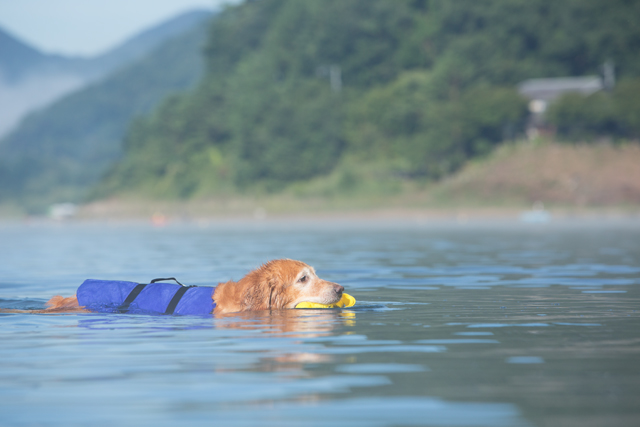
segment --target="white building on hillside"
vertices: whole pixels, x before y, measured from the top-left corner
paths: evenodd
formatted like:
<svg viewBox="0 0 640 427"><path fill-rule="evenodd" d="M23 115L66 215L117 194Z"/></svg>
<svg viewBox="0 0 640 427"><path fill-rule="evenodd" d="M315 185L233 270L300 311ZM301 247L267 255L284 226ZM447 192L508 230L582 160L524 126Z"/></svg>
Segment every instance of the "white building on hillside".
<svg viewBox="0 0 640 427"><path fill-rule="evenodd" d="M531 116L527 128L527 134L530 138L535 137L544 126L543 115L549 105L561 96L567 93L578 93L584 95L590 95L601 90L611 90L615 84L615 79L613 63L609 61L603 65L603 76L595 75L580 77L542 78L526 80L518 84L518 92L529 100L529 109Z"/></svg>

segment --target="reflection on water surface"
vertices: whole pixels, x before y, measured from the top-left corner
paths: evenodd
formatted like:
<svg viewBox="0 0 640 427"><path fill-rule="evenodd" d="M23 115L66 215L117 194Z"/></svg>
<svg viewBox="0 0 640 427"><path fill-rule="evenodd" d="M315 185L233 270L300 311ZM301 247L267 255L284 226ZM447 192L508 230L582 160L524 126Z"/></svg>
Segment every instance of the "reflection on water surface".
<svg viewBox="0 0 640 427"><path fill-rule="evenodd" d="M359 302L349 310L298 310L250 313L215 318L97 314L67 315L1 314L0 382L2 425L111 425L115 423L149 425L309 425L386 426L397 425L470 426L633 426L640 416L639 328L640 264L640 228L632 223L598 226L414 226L268 226L168 227L73 225L2 225L0 234L0 307L40 308L53 293L72 294L85 278L140 280L173 275L186 284L210 285L238 277L268 259L284 257L300 259L314 265L322 278L341 283Z"/></svg>

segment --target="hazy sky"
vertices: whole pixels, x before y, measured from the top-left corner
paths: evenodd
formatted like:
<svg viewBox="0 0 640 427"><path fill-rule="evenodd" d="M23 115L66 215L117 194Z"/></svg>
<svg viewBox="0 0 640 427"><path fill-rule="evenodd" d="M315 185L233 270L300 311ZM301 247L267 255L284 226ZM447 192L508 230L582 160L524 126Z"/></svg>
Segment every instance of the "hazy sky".
<svg viewBox="0 0 640 427"><path fill-rule="evenodd" d="M92 55L103 52L114 46L140 31L188 10L197 8L214 9L224 4L239 3L239 0L0 0L0 27L21 40L45 52L73 55Z"/></svg>

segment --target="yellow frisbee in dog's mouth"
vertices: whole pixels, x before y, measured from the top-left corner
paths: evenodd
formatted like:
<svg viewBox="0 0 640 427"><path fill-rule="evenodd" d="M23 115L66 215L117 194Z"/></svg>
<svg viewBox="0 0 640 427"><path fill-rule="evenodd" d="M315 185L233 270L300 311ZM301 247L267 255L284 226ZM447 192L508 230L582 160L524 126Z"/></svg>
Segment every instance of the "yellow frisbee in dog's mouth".
<svg viewBox="0 0 640 427"><path fill-rule="evenodd" d="M302 302L296 305L295 308L344 308L353 306L356 302L355 298L348 294L343 293L342 298L338 302L330 304L324 304L309 302Z"/></svg>

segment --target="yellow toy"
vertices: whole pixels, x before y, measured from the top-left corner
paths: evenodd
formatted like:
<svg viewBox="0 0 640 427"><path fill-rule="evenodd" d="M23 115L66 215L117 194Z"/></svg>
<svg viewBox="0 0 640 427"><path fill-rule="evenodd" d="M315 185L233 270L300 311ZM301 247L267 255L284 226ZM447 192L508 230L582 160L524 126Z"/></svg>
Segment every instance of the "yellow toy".
<svg viewBox="0 0 640 427"><path fill-rule="evenodd" d="M335 303L331 304L324 304L309 302L302 302L297 304L295 308L344 308L353 306L356 302L355 298L350 295L343 293L342 299Z"/></svg>

